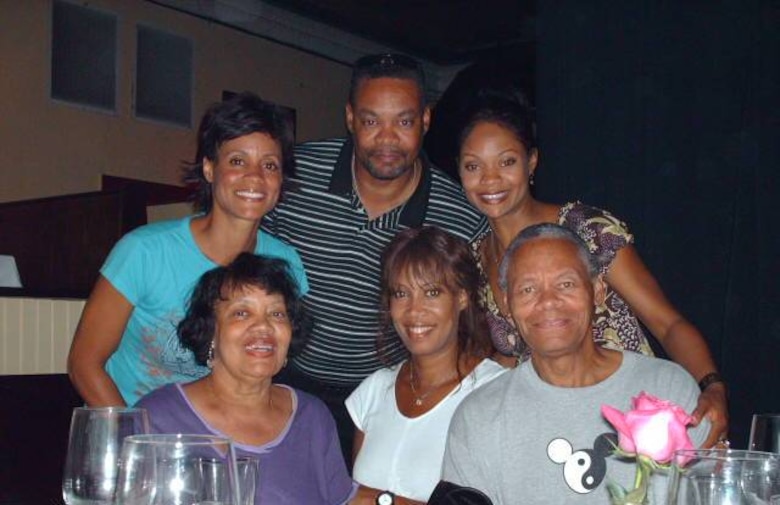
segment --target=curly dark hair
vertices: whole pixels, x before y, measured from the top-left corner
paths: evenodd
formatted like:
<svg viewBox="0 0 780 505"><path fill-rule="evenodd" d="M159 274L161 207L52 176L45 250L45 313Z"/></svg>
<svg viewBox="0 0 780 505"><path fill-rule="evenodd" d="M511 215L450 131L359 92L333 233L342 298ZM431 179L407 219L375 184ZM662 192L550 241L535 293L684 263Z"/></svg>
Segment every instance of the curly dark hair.
<svg viewBox="0 0 780 505"><path fill-rule="evenodd" d="M194 353L196 364L205 365L208 358L209 348L214 337L216 329L216 305L221 301L228 300L231 294L246 288L253 287L265 290L268 294L280 294L284 298L286 310L292 326L292 337L288 353L290 357L297 355L305 345L311 328L311 320L300 297L297 285L289 273L289 266L285 260L260 256L245 252L240 254L228 266L221 266L207 272L201 276L190 298L184 319L178 324L177 331L181 345Z"/></svg>
<svg viewBox="0 0 780 505"><path fill-rule="evenodd" d="M490 338L483 305L479 297L480 274L476 261L466 241L432 225L420 228L412 228L404 230L397 234L384 251L382 258L381 296L381 328L377 343L377 350L381 358L386 357L387 350L395 348L394 343L399 338L393 327L390 312L390 305L397 278L402 272L409 272L412 277L442 285L448 290L455 293L462 289L467 293L468 305L460 314L458 322L458 353L464 353L482 358L490 356L492 352L492 344Z"/></svg>
<svg viewBox="0 0 780 505"><path fill-rule="evenodd" d="M217 161L219 148L226 142L255 132L267 134L279 144L282 156L282 194L293 187L291 180L295 173L293 127L283 108L263 100L251 92L242 92L224 101L211 105L202 118L197 135L197 149L194 161L183 163L183 181L186 185L194 187L193 203L196 210L207 213L212 209L212 185L207 181L203 172L203 160Z"/></svg>

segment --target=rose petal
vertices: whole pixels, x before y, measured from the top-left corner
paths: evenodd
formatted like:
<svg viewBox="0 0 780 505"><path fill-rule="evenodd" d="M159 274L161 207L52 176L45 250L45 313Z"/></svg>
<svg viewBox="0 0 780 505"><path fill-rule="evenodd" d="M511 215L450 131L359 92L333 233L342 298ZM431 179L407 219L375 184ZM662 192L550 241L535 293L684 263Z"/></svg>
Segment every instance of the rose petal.
<svg viewBox="0 0 780 505"><path fill-rule="evenodd" d="M615 429L618 435L618 446L624 451L632 454L636 452L636 448L634 443L629 425L627 424L625 415L620 411L608 405L602 405L601 410L602 414Z"/></svg>

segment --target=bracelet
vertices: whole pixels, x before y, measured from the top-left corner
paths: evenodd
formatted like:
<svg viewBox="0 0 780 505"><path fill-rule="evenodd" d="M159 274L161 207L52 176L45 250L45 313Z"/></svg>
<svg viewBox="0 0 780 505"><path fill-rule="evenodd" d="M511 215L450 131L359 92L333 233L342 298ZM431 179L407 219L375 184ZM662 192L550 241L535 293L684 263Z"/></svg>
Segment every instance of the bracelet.
<svg viewBox="0 0 780 505"><path fill-rule="evenodd" d="M701 392L704 392L707 388L713 384L718 383L723 383L725 386L725 381L721 374L717 372L712 372L705 375L698 383L699 388Z"/></svg>

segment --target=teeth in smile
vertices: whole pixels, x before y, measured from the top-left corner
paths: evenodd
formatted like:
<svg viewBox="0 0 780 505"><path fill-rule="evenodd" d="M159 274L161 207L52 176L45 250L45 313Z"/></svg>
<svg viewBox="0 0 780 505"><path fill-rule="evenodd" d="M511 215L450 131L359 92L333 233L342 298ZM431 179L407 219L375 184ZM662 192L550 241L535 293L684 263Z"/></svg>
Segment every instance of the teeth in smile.
<svg viewBox="0 0 780 505"><path fill-rule="evenodd" d="M485 200L491 201L495 201L499 200L505 196L507 192L502 192L498 193L486 194L481 195L481 198Z"/></svg>
<svg viewBox="0 0 780 505"><path fill-rule="evenodd" d="M255 344L251 345L247 345L246 349L251 351L270 352L274 351L274 346L271 344Z"/></svg>
<svg viewBox="0 0 780 505"><path fill-rule="evenodd" d="M432 329L432 326L413 326L409 328L409 333L414 334L422 334Z"/></svg>
<svg viewBox="0 0 780 505"><path fill-rule="evenodd" d="M236 192L237 195L244 198L256 199L260 199L264 197L264 193L258 192L251 190L241 190Z"/></svg>

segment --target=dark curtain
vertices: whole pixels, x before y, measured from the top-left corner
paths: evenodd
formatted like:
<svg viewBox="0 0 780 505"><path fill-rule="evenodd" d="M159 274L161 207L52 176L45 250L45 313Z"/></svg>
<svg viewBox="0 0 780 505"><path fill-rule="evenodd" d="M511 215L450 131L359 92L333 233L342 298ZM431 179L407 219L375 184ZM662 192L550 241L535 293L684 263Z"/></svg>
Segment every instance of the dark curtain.
<svg viewBox="0 0 780 505"><path fill-rule="evenodd" d="M536 92L542 161L535 186L542 200L562 202L575 199L610 210L627 222L634 233L638 250L674 304L703 332L730 387L731 435L733 446L746 447L752 412L780 412L780 258L780 190L778 186L780 125L780 2L753 0L660 2L656 0L605 1L539 0Z"/></svg>

